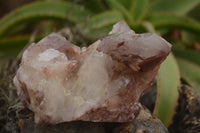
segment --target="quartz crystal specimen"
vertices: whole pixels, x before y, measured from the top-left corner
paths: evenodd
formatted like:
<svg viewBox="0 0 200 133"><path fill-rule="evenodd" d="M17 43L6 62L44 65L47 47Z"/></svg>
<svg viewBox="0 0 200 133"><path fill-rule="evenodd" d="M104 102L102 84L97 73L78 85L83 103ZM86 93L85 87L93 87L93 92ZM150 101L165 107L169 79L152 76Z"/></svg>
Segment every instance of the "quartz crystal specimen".
<svg viewBox="0 0 200 133"><path fill-rule="evenodd" d="M123 20L115 25L109 35L91 45L87 48L85 47L81 48L72 44L59 34L54 33L49 35L36 44L33 44L24 51L21 63L14 80L14 84L16 85L18 94L21 99L28 108L34 112L36 123L47 123L54 124L62 122L78 120L98 122L128 122L133 120L138 114L140 109L140 105L138 101L143 92L149 87L154 80L160 65L170 52L171 46L168 42L155 34L148 33L144 34L135 34Z"/></svg>

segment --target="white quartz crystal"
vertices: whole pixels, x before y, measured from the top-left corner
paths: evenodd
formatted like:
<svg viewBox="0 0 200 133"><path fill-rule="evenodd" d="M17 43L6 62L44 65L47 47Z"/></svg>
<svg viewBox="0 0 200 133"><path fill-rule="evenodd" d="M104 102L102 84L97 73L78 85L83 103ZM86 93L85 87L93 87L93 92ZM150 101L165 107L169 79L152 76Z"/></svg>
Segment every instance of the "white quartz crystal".
<svg viewBox="0 0 200 133"><path fill-rule="evenodd" d="M19 96L26 106L34 112L35 116L35 122L40 123L44 122L54 124L63 122L76 120L110 122L125 122L132 121L138 113L140 108L138 102L139 98L143 93L151 84L154 80L161 63L170 52L170 44L160 37L154 34L135 34L124 21L122 21L115 25L109 36L106 37L98 41L86 48L85 47L81 49L68 41L60 35L55 33L49 35L36 44L29 46L24 52L21 63L14 80Z"/></svg>

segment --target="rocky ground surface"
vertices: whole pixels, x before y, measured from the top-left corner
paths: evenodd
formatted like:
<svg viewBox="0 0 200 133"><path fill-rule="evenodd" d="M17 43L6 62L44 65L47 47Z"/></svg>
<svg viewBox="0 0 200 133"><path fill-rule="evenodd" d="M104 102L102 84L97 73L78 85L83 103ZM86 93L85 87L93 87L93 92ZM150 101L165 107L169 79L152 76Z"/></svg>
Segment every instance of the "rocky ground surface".
<svg viewBox="0 0 200 133"><path fill-rule="evenodd" d="M79 121L63 123L55 125L36 125L34 122L34 115L30 110L26 108L21 104L20 103L18 104L13 106L9 108L8 113L8 117L9 119L7 125L7 130L10 132L14 132L12 131L23 133L61 133L59 132L66 133L168 133L168 131L165 127L161 122L160 120L152 116L148 109L144 107L142 108L141 109L140 113L136 119L132 122L128 123L103 123L87 122Z"/></svg>
<svg viewBox="0 0 200 133"><path fill-rule="evenodd" d="M170 133L200 133L200 97L194 90L194 89L188 86L184 85L182 85L179 89L179 95L178 106L176 110L176 114L173 119L173 122L169 128Z"/></svg>

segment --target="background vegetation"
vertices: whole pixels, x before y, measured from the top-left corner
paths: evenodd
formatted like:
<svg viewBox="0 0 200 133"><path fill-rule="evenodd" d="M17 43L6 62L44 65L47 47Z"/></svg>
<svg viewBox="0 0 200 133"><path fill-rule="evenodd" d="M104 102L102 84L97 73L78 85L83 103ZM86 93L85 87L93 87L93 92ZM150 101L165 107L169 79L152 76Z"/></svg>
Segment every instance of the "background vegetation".
<svg viewBox="0 0 200 133"><path fill-rule="evenodd" d="M68 31L77 37L73 38L74 43L80 46L84 45L88 45L95 40L108 34L112 27L112 25L121 20L125 20L133 30L138 33L149 32L153 32L158 34L173 44L172 52L167 59L162 65L157 78L157 99L154 113L167 127L170 124L177 104L178 93L177 89L181 82L192 86L200 95L200 13L200 0L38 0L32 1L30 0L30 3L8 13L5 11L1 14L2 18L0 20L0 63L10 59L14 59L19 56L24 47L32 42L36 42L43 37L51 32ZM8 95L11 93L4 90L2 86L0 86L1 91ZM5 4L5 0L0 0L2 6ZM9 101L8 105L14 103Z"/></svg>

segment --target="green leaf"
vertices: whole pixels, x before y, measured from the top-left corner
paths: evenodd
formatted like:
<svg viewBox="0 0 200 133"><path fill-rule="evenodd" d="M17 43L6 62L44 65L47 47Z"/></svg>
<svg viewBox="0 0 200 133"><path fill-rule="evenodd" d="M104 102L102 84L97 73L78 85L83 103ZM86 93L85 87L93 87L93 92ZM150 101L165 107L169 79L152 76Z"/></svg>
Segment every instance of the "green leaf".
<svg viewBox="0 0 200 133"><path fill-rule="evenodd" d="M35 2L15 10L0 20L0 37L1 37L11 30L13 30L11 29L19 24L27 23L27 22L35 20L50 19L60 19L64 20L66 19L72 22L76 23L82 21L84 21L87 16L90 16L91 13L77 5L72 4L68 2L60 1L50 1L46 2Z"/></svg>
<svg viewBox="0 0 200 133"><path fill-rule="evenodd" d="M155 27L155 28L160 29L165 29L169 28L180 29L189 31L194 32L199 34L200 32L200 24L199 22L192 19L188 17L184 17L184 16L182 17L167 13L152 13L148 15L147 20L151 22Z"/></svg>
<svg viewBox="0 0 200 133"><path fill-rule="evenodd" d="M132 2L131 11L130 11L132 15L134 21L135 20L142 20L146 14L148 9L148 0L133 0Z"/></svg>
<svg viewBox="0 0 200 133"><path fill-rule="evenodd" d="M155 0L150 6L152 11L155 12L170 12L174 13L178 15L184 15L194 8L199 2L200 4L200 1L198 0Z"/></svg>
<svg viewBox="0 0 200 133"><path fill-rule="evenodd" d="M188 44L188 46L192 46L192 44L196 42L200 42L200 39L199 34L195 34L190 32L183 31L181 34L182 40Z"/></svg>
<svg viewBox="0 0 200 133"><path fill-rule="evenodd" d="M187 15L199 21L200 21L200 12L199 14L200 10L200 4L198 4L195 8L190 11Z"/></svg>
<svg viewBox="0 0 200 133"><path fill-rule="evenodd" d="M200 65L200 53L196 51L188 49L181 48L177 47L179 48L173 47L173 49L172 49L175 56L186 59L199 65Z"/></svg>
<svg viewBox="0 0 200 133"><path fill-rule="evenodd" d="M115 0L122 5L127 9L129 9L133 0Z"/></svg>
<svg viewBox="0 0 200 133"><path fill-rule="evenodd" d="M108 34L108 33L111 29L113 24L114 24L119 21L123 20L123 17L119 12L115 11L106 11L108 12L104 12L93 16L89 19L87 23L83 23L83 24L79 26L80 31L85 35L93 38L98 38L100 36Z"/></svg>
<svg viewBox="0 0 200 133"><path fill-rule="evenodd" d="M178 58L177 60L180 67L180 70L182 78L190 85L200 94L200 65L195 64L189 61L182 58Z"/></svg>
<svg viewBox="0 0 200 133"><path fill-rule="evenodd" d="M19 53L25 46L26 45L27 45L30 39L30 36L18 36L20 37L5 38L0 40L0 60L4 58L8 59L9 58L15 58ZM40 37L36 37L35 41L39 41L42 37L41 35Z"/></svg>
<svg viewBox="0 0 200 133"><path fill-rule="evenodd" d="M117 1L115 0L106 0L107 3L111 9L116 10L122 13L128 21L132 22L132 18L130 12L127 10L129 9L127 9L121 4Z"/></svg>
<svg viewBox="0 0 200 133"><path fill-rule="evenodd" d="M84 8L85 8L91 11L96 13L103 12L105 9L105 7L102 1L103 0L79 0L81 1L67 0L73 2L83 7Z"/></svg>
<svg viewBox="0 0 200 133"><path fill-rule="evenodd" d="M180 75L179 71L178 66L174 57L172 54L170 54L161 66L157 79L157 87L158 87L156 104L154 109L154 113L164 124L167 128L169 126L172 120L173 116L175 112L175 108L177 104L178 96L178 87L180 84Z"/></svg>
<svg viewBox="0 0 200 133"><path fill-rule="evenodd" d="M152 24L152 23L145 21L144 21L141 23L142 27L143 25L145 29L149 32L156 33L156 31L153 25ZM157 34L158 34L158 33L157 32Z"/></svg>

